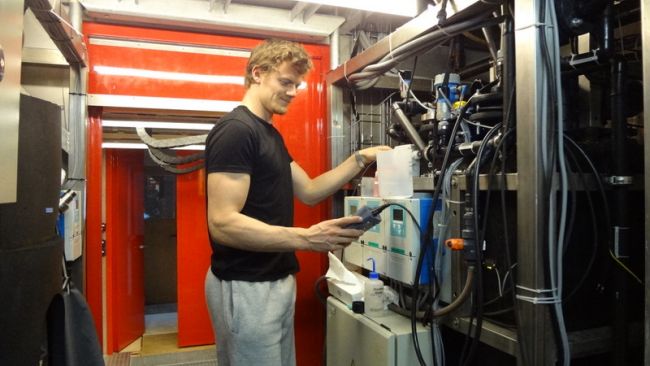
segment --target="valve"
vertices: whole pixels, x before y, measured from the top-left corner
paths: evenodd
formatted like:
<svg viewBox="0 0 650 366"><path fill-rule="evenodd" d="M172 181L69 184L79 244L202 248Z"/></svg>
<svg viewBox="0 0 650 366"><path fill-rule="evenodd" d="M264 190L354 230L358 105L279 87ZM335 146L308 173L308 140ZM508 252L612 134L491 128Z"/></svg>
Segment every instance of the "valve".
<svg viewBox="0 0 650 366"><path fill-rule="evenodd" d="M464 239L460 238L450 238L445 241L445 244L449 249L454 250L463 250L465 246L465 244Z"/></svg>

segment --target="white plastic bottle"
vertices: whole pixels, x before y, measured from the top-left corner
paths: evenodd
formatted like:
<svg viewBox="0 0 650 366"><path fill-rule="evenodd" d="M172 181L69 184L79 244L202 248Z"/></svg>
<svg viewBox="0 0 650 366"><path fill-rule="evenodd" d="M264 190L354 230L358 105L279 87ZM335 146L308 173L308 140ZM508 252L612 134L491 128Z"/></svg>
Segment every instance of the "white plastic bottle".
<svg viewBox="0 0 650 366"><path fill-rule="evenodd" d="M364 311L369 316L380 316L384 314L383 294L384 290L384 283L379 279L379 275L375 270L375 262L374 258L370 258L367 260L372 261L372 270L369 275L369 280L366 281L364 287Z"/></svg>

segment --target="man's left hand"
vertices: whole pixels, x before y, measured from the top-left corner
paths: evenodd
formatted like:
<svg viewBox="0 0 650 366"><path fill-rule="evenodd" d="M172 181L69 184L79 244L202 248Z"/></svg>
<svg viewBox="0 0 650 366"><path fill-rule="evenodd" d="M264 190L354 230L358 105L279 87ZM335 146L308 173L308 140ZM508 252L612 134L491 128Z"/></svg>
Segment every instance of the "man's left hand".
<svg viewBox="0 0 650 366"><path fill-rule="evenodd" d="M372 162L376 161L378 152L387 151L392 149L391 147L383 145L380 146L376 146L367 148L360 150L359 149L359 153L362 157L366 165L370 164Z"/></svg>

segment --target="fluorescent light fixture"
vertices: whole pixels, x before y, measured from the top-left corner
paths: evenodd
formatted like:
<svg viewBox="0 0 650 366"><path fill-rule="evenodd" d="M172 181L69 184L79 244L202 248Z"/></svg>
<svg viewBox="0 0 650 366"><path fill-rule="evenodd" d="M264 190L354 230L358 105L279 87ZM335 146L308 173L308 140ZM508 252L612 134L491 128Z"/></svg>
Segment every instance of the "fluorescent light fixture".
<svg viewBox="0 0 650 366"><path fill-rule="evenodd" d="M239 76L213 75L205 74L180 73L176 72L156 71L152 70L129 68L106 66L95 66L94 69L98 74L120 76L137 77L168 80L197 82L204 83L244 85L244 76Z"/></svg>
<svg viewBox="0 0 650 366"><path fill-rule="evenodd" d="M102 148L105 149L148 149L147 145L140 143L111 142L102 142ZM175 148L172 150L204 150L206 146L202 145L191 145L183 147Z"/></svg>
<svg viewBox="0 0 650 366"><path fill-rule="evenodd" d="M140 128L138 127L147 128L165 129L186 130L203 130L207 131L212 130L213 124L205 123L193 123L171 122L134 121L119 120L102 120L102 127L133 128Z"/></svg>
<svg viewBox="0 0 650 366"><path fill-rule="evenodd" d="M401 0L397 1L393 0L324 0L300 0L303 2L340 7L356 9L372 12L383 13L393 15L398 15L410 17L413 17L417 15L417 0Z"/></svg>
<svg viewBox="0 0 650 366"><path fill-rule="evenodd" d="M134 77L180 81L185 81L205 83L218 84L245 85L245 78L241 76L210 75L206 74L179 73L175 72L156 71L143 69L127 68L107 66L95 66L94 69L98 74L103 75L123 76ZM307 88L307 82L302 82L297 89L302 90Z"/></svg>
<svg viewBox="0 0 650 366"><path fill-rule="evenodd" d="M177 52L197 54L203 54L234 57L247 58L250 56L250 51L222 48L218 48L206 46L195 46L187 44L173 44L161 42L138 40L130 40L106 38L90 37L89 42L90 44L103 46L132 48L163 51Z"/></svg>

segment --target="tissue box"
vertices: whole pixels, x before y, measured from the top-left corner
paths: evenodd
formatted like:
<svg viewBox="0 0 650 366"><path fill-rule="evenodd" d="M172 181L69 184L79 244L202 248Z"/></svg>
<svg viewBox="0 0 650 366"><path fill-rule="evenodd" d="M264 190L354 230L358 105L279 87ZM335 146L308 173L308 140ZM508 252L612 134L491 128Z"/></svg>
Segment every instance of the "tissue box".
<svg viewBox="0 0 650 366"><path fill-rule="evenodd" d="M329 293L350 307L351 307L353 301L359 301L363 300L363 285L367 279L361 275L355 272L352 272L362 285L360 286L353 286L346 283L343 283L335 279L328 278L327 280Z"/></svg>

